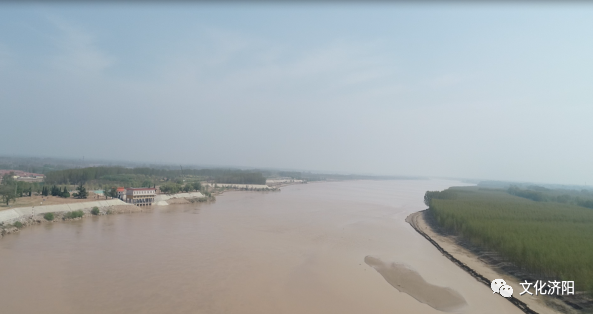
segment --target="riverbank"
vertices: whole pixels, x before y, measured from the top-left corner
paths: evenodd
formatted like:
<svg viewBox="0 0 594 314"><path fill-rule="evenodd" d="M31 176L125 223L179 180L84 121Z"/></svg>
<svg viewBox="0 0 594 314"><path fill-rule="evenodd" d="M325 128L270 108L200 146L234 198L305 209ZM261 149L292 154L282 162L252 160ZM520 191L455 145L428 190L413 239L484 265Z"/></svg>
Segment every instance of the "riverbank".
<svg viewBox="0 0 594 314"><path fill-rule="evenodd" d="M496 258L492 258L495 254L492 252L481 252L471 247L465 243L458 237L447 234L440 229L433 220L427 210L423 210L409 215L406 220L414 229L429 241L445 256L480 282L490 287L491 280L500 278L505 280L514 290L514 297L507 299L525 313L553 314L568 313L591 313L591 308L579 310L552 296L540 296L524 294L520 296L518 294L524 290L519 283L524 281L525 278L521 279L516 275L502 269L504 267L509 270L509 265L506 265Z"/></svg>
<svg viewBox="0 0 594 314"><path fill-rule="evenodd" d="M113 202L97 204L99 202L89 202L79 203L78 209L73 209L67 210L69 206L62 206L62 208L56 208L61 205L40 206L35 209L35 215L31 210L26 214L13 218L0 221L0 238L10 234L18 232L23 228L28 226L72 220L79 220L83 218L91 216L108 215L122 213L142 212L147 207L140 207L117 200L122 203ZM68 214L72 212L82 212L82 216L75 218L70 218ZM27 212L27 208L15 208L14 212ZM47 213L52 213L53 219L48 220L45 215ZM98 214L92 214L93 207L99 209ZM6 211L0 211L1 214Z"/></svg>
<svg viewBox="0 0 594 314"><path fill-rule="evenodd" d="M193 192L170 194L159 194L155 196L155 201L151 207L140 207L123 201L119 199L112 199L106 200L69 202L69 199L64 199L64 203L52 205L22 207L0 210L0 238L6 235L18 232L21 228L32 225L57 222L72 219L67 216L67 213L75 211L82 211L82 217L74 218L76 220L93 215L90 211L94 208L98 208L99 212L97 215L105 215L123 213L140 212L154 206L162 206L208 202L215 201L215 196L231 190L268 191L279 191L279 188L264 189L253 186L245 186L229 185L227 186L219 186L218 189L213 187L213 191L206 196L200 192ZM54 213L54 218L48 221L44 216L47 213Z"/></svg>
<svg viewBox="0 0 594 314"><path fill-rule="evenodd" d="M49 196L37 195L19 197L14 200L10 202L10 206L8 206L4 203L0 204L0 211L6 210L6 209L38 206L57 205L79 203L94 201L108 200L102 195L97 194L92 191L88 191L89 196L85 199L79 199L72 197L64 198L59 196L55 196L47 195ZM76 191L71 191L72 194Z"/></svg>
<svg viewBox="0 0 594 314"><path fill-rule="evenodd" d="M217 183L203 183L203 186L215 189L218 188L223 188L236 190L251 191L265 191L276 190L279 188L269 186L265 184L239 184Z"/></svg>
<svg viewBox="0 0 594 314"><path fill-rule="evenodd" d="M134 206L134 205L126 203L118 199L112 199L108 200L103 200L60 204L52 205L22 207L0 210L0 223L9 223L17 221L21 219L29 218L33 215L44 214L49 212L58 213L80 210L89 210L94 207L103 208L114 206Z"/></svg>

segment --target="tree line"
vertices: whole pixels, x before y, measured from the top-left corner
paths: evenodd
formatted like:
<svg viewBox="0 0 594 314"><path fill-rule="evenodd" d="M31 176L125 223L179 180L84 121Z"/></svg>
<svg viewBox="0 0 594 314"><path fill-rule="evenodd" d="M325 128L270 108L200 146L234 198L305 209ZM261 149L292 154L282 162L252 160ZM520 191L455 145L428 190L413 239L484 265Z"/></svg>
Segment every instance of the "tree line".
<svg viewBox="0 0 594 314"><path fill-rule="evenodd" d="M593 205L592 192L585 190L581 191L569 190L556 190L535 186L530 187L527 189L522 189L516 186L512 185L507 190L508 193L512 195L528 199L538 202L554 202L566 204L571 204L592 209Z"/></svg>
<svg viewBox="0 0 594 314"><path fill-rule="evenodd" d="M2 177L2 181L0 185L0 197L2 202L8 206L11 201L16 201L17 198L22 197L31 197L34 192L38 193L43 196L54 196L66 198L72 197L79 198L88 198L88 193L83 184L79 184L76 189L77 192L71 195L66 186L62 187L55 185L50 186L43 183L18 181L13 178L14 174L13 172L6 174Z"/></svg>
<svg viewBox="0 0 594 314"><path fill-rule="evenodd" d="M200 182L189 182L183 185L178 183L167 183L160 186L159 188L162 193L171 194L173 194L181 192L186 192L199 191L203 188L202 187Z"/></svg>
<svg viewBox="0 0 594 314"><path fill-rule="evenodd" d="M576 290L592 292L593 248L593 210L570 204L564 204L553 202L535 201L522 197L517 197L502 189L485 189L474 187L458 187L439 192L426 192L425 200L429 207L429 212L441 227L484 249L497 252L505 259L520 268L538 277L549 280L575 280Z"/></svg>
<svg viewBox="0 0 594 314"><path fill-rule="evenodd" d="M160 169L143 167L139 168L111 167L88 167L86 168L68 169L64 170L52 171L45 174L45 182L52 184L77 184L84 183L95 180L100 180L118 182L133 180L155 184L155 179L170 181L180 177L192 176L199 177L207 181L213 181L217 183L252 184L265 184L266 179L260 171L246 171L234 169L186 169L180 168L180 170Z"/></svg>

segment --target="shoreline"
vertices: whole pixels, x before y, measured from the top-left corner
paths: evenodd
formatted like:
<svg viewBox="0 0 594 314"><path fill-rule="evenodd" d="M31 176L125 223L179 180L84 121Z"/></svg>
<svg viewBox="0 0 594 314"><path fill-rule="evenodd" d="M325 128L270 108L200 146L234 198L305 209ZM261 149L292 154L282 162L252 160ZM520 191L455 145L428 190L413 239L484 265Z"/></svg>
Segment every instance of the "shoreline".
<svg viewBox="0 0 594 314"><path fill-rule="evenodd" d="M0 239L7 235L19 232L25 227L50 223L56 223L69 221L80 220L87 217L108 215L137 212L142 212L144 208L139 206L135 206L131 204L120 204L116 205L111 205L99 207L99 206L88 207L80 209L67 211L56 211L58 212L47 211L43 213L37 213L34 215L25 215L12 219L0 222ZM66 218L65 215L70 212L80 210L84 214L80 217L74 218ZM48 220L44 218L45 213L54 213L54 220ZM97 215L92 214L91 211L93 207L98 207L100 211ZM18 221L21 225L21 227L14 226Z"/></svg>
<svg viewBox="0 0 594 314"><path fill-rule="evenodd" d="M504 265L506 269L502 269L501 264L505 264L493 257L491 252L479 252L461 243L458 237L445 234L435 224L428 215L428 210L424 210L413 213L406 217L405 221L410 224L412 228L425 238L441 252L447 258L478 281L486 285L490 291L491 279L502 278L519 294L523 290L519 282L523 282L516 275L509 272L509 265ZM517 307L521 311L528 314L548 314L571 313L588 313L585 309L576 304L550 296L545 297L548 299L539 298L525 294L519 299L513 296L506 299Z"/></svg>
<svg viewBox="0 0 594 314"><path fill-rule="evenodd" d="M132 204L126 203L118 199L109 199L107 200L91 200L84 202L66 203L50 205L34 206L12 208L0 210L0 223L10 223L30 218L35 212L35 216L51 212L54 213L62 213L79 210L89 210L96 206L101 209L116 206L135 206Z"/></svg>
<svg viewBox="0 0 594 314"><path fill-rule="evenodd" d="M219 190L214 190L210 196L206 196L200 192L186 192L171 194L160 194L156 195L154 204L147 206L136 206L116 198L112 199L104 200L73 202L67 202L60 204L38 206L11 208L0 210L0 239L9 234L18 232L23 228L28 226L82 219L91 216L97 216L126 213L139 212L149 209L155 209L159 207L179 204L206 203L214 202L217 196L229 191L272 192L276 192L280 191L280 187L301 183L288 183L265 189L256 189L252 186L228 185ZM64 218L67 213L79 210L83 212L83 216L76 218ZM52 220L46 220L43 215L47 213L53 213L56 217ZM100 211L98 215L93 215L91 211L96 206ZM14 225L18 223L22 225L19 227Z"/></svg>

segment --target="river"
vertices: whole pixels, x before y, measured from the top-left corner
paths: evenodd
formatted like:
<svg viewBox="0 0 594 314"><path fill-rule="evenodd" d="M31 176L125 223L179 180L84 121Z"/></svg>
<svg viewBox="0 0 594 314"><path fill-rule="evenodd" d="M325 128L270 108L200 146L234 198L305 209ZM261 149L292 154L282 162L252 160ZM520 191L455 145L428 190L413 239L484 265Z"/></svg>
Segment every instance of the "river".
<svg viewBox="0 0 594 314"><path fill-rule="evenodd" d="M424 209L423 196L426 190L440 190L464 183L439 180L404 180L399 181L367 181L325 182L286 186L279 192L226 192L210 204L174 205L150 208L143 212L86 218L82 220L32 226L0 239L0 312L7 313L262 313L443 313L439 310L461 313L519 313L516 308L453 264L405 222L407 214ZM397 265L422 282L404 282L400 290L384 279L385 274L366 264L366 256L376 264ZM448 292L441 296L459 298L441 309L438 300L440 291ZM429 286L437 295L415 295L410 291L429 291Z"/></svg>

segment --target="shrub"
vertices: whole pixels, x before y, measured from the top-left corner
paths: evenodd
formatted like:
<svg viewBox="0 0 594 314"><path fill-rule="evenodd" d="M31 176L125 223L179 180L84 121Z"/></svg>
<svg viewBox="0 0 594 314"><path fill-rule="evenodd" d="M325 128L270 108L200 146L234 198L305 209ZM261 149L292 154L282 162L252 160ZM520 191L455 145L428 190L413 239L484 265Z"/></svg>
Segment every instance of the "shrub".
<svg viewBox="0 0 594 314"><path fill-rule="evenodd" d="M18 228L19 228L19 229L23 227L23 224L19 221L18 221L13 224L13 225Z"/></svg>
<svg viewBox="0 0 594 314"><path fill-rule="evenodd" d="M75 211L67 212L64 216L65 219L72 219L81 217L85 214L84 213L82 210L79 210Z"/></svg>
<svg viewBox="0 0 594 314"><path fill-rule="evenodd" d="M100 212L98 207L93 207L91 211L91 214L94 215L99 215Z"/></svg>
<svg viewBox="0 0 594 314"><path fill-rule="evenodd" d="M44 219L49 220L47 221L51 221L54 220L55 216L54 218L54 213L50 212L44 214Z"/></svg>

